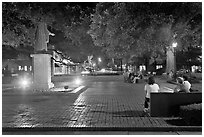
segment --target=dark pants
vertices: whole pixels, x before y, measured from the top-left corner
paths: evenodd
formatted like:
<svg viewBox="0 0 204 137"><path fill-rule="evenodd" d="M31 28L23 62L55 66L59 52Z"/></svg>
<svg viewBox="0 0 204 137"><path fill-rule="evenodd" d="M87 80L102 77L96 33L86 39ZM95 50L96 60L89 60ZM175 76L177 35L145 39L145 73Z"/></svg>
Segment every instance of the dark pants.
<svg viewBox="0 0 204 137"><path fill-rule="evenodd" d="M150 98L146 98L145 96L145 99L144 108L149 108L149 106Z"/></svg>

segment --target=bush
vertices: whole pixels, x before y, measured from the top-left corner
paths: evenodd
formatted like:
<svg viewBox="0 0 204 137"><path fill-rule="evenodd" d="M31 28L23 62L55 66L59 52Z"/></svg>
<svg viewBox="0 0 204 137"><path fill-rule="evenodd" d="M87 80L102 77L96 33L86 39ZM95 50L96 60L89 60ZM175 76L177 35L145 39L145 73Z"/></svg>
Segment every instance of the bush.
<svg viewBox="0 0 204 137"><path fill-rule="evenodd" d="M180 111L179 115L183 118L186 123L191 126L202 126L202 103L198 104L194 104L182 106L180 106Z"/></svg>
<svg viewBox="0 0 204 137"><path fill-rule="evenodd" d="M158 69L156 71L156 75L162 75L165 71L165 69L163 68Z"/></svg>
<svg viewBox="0 0 204 137"><path fill-rule="evenodd" d="M190 77L189 80L190 83L201 83L199 82L201 81L196 78Z"/></svg>

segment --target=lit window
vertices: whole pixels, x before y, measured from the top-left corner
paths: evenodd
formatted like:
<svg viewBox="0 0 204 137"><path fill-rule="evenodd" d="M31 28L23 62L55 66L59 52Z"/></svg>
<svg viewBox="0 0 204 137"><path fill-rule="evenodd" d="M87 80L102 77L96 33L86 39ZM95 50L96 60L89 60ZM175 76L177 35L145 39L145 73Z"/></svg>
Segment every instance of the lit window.
<svg viewBox="0 0 204 137"><path fill-rule="evenodd" d="M27 71L27 66L24 66L24 70Z"/></svg>
<svg viewBox="0 0 204 137"><path fill-rule="evenodd" d="M30 66L30 71L32 71L32 66Z"/></svg>
<svg viewBox="0 0 204 137"><path fill-rule="evenodd" d="M140 65L139 68L140 71L145 71L146 70L146 66L144 65Z"/></svg>
<svg viewBox="0 0 204 137"><path fill-rule="evenodd" d="M21 70L21 66L18 66L18 70Z"/></svg>
<svg viewBox="0 0 204 137"><path fill-rule="evenodd" d="M158 65L157 64L156 69L158 69L162 68L162 65Z"/></svg>

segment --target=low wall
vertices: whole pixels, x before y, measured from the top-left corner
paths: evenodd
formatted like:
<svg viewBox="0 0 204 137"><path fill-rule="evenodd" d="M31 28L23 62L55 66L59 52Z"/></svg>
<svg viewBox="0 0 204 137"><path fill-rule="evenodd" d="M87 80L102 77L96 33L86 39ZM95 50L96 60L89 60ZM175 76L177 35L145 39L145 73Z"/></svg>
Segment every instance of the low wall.
<svg viewBox="0 0 204 137"><path fill-rule="evenodd" d="M192 93L151 93L150 108L150 115L154 117L162 117L177 116L179 113L179 106L182 105L186 105L196 103L202 103L202 93L200 92L194 92Z"/></svg>

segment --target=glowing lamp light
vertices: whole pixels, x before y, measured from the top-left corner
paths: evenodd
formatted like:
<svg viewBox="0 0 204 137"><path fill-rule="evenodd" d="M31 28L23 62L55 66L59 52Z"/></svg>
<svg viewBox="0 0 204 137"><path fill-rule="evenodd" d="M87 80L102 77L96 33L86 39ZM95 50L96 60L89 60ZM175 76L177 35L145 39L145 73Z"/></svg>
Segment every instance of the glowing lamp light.
<svg viewBox="0 0 204 137"><path fill-rule="evenodd" d="M177 42L173 42L172 45L175 49L177 46Z"/></svg>
<svg viewBox="0 0 204 137"><path fill-rule="evenodd" d="M20 82L20 86L24 88L29 86L29 81L26 79L22 79Z"/></svg>
<svg viewBox="0 0 204 137"><path fill-rule="evenodd" d="M78 85L82 83L81 79L77 79L73 82Z"/></svg>

